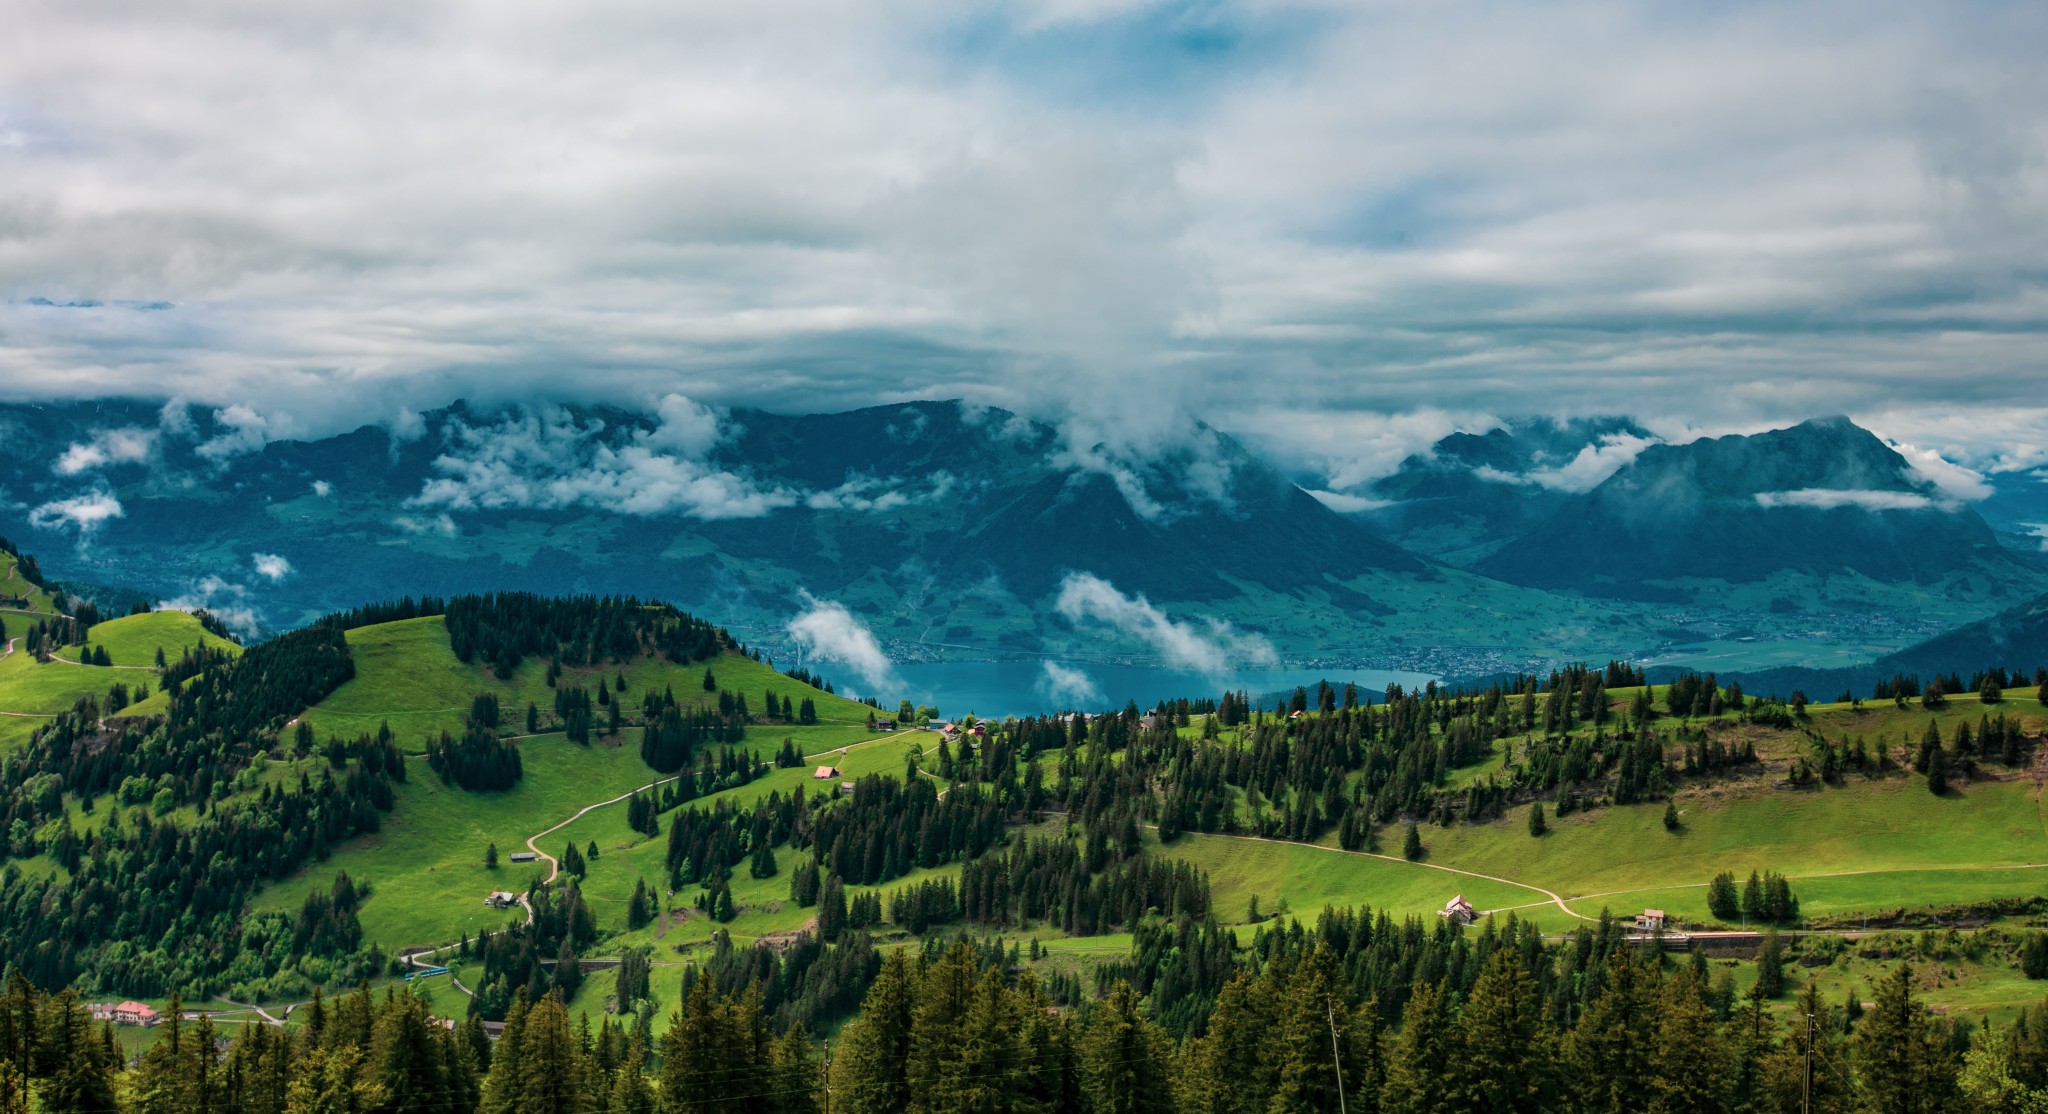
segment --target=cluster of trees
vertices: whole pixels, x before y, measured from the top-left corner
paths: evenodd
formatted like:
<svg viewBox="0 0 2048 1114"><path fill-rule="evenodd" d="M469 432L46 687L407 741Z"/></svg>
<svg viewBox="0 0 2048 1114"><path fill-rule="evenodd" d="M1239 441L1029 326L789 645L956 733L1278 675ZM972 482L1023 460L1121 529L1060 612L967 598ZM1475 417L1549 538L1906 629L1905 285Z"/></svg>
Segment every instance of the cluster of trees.
<svg viewBox="0 0 2048 1114"><path fill-rule="evenodd" d="M673 773L688 765L701 747L718 744L735 747L744 737L746 721L744 713L724 713L694 707L682 708L671 690L659 693L647 693L643 699L644 727L642 731L641 757L648 766L662 773Z"/></svg>
<svg viewBox="0 0 2048 1114"><path fill-rule="evenodd" d="M1799 919L1799 903L1785 877L1767 869L1760 874L1753 870L1738 894L1733 872L1721 872L1711 880L1708 890L1708 906L1713 916L1725 922L1741 921L1766 924L1791 923Z"/></svg>
<svg viewBox="0 0 2048 1114"><path fill-rule="evenodd" d="M656 651L677 664L710 659L734 645L728 635L720 628L668 605L610 596L547 597L523 591L454 597L446 602L444 617L456 657L465 662L479 660L489 663L501 679L508 679L524 656L543 656L562 666L590 665L607 660L622 661Z"/></svg>
<svg viewBox="0 0 2048 1114"><path fill-rule="evenodd" d="M464 730L460 736L452 737L445 731L427 741L426 758L429 766L445 783L473 791L502 791L515 786L524 774L518 745L501 739L493 732L472 722Z"/></svg>
<svg viewBox="0 0 2048 1114"><path fill-rule="evenodd" d="M596 920L572 876L558 886L536 886L526 895L532 919L460 944L459 955L480 963L482 974L469 1005L470 1012L487 1020L506 1020L516 1000L537 1001L552 991L567 1001L581 985L580 953L598 938Z"/></svg>

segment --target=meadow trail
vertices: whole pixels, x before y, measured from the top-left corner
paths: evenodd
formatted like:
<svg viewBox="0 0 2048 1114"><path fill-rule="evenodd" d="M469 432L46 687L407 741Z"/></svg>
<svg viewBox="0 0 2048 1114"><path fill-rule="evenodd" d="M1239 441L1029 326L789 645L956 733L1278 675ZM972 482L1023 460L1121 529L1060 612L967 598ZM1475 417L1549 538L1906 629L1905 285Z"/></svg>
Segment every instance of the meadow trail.
<svg viewBox="0 0 2048 1114"><path fill-rule="evenodd" d="M1452 867L1373 852L1355 851L1318 844L1310 844L1264 837L1219 833L1202 833L1217 838L1242 840L1313 849L1330 853L1370 858L1407 866L1429 869L1494 882L1528 890L1544 895L1547 900L1516 908L1527 908L1545 905L1554 905L1569 916L1586 921L1595 920L1572 910L1563 896L1542 887L1515 880ZM1485 910L1489 913L1502 910Z"/></svg>

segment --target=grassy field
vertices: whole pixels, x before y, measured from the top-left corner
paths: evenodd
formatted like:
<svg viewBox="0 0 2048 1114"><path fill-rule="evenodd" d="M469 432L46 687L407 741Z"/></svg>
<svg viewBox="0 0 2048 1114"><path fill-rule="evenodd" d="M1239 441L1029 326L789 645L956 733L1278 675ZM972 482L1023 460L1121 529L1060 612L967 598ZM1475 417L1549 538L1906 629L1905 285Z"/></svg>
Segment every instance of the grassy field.
<svg viewBox="0 0 2048 1114"><path fill-rule="evenodd" d="M179 611L162 611L104 622L93 627L94 645L106 645L117 664L132 662L140 668L96 668L76 664L77 648L68 648L58 657L71 659L40 663L20 649L0 659L0 714L0 747L0 753L26 742L35 729L48 718L69 709L82 695L102 694L115 683L152 688L155 675L151 665L156 647L162 645L173 659L181 647L204 640L227 648L230 653L240 653L240 648L205 633L193 616ZM150 711L147 702L136 711Z"/></svg>
<svg viewBox="0 0 2048 1114"><path fill-rule="evenodd" d="M156 652L161 649L168 661L175 662L186 648L204 645L238 656L243 650L239 645L206 632L195 617L183 611L163 610L100 622L87 632L87 646L105 648L114 666L126 669L154 669ZM81 647L66 647L55 656L67 661L78 662Z"/></svg>
<svg viewBox="0 0 2048 1114"><path fill-rule="evenodd" d="M460 662L450 647L444 622L436 616L365 627L346 632L357 675L301 717L320 733L350 736L375 731L380 723L388 721L404 750L423 753L425 739L443 730L459 734L474 695L496 692L511 730L518 730L529 702L539 707L543 721L552 721L555 690L545 683L546 663L533 657L523 661L510 679L501 681L484 664ZM729 655L709 664L719 688L745 695L757 711L766 693L797 700L809 694L816 705L821 725L837 726L848 743L866 736L864 724L871 709L856 702L816 692L747 657ZM637 718L642 693L669 688L681 702L700 704L716 699L701 686L706 664L681 665L645 657L626 665L565 670L560 685L595 687L600 676L613 680L622 671L628 682L625 708L629 719ZM781 741L774 727L755 732L773 748Z"/></svg>

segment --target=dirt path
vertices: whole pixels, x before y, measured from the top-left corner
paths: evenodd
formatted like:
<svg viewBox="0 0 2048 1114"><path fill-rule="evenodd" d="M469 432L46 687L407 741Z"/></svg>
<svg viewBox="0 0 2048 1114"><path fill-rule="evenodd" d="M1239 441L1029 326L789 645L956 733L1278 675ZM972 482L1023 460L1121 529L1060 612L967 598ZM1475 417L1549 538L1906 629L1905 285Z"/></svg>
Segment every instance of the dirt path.
<svg viewBox="0 0 2048 1114"><path fill-rule="evenodd" d="M15 645L20 639L18 637L8 639L3 652L0 652L0 659L10 656L15 652Z"/></svg>
<svg viewBox="0 0 2048 1114"><path fill-rule="evenodd" d="M1528 883L1457 868L1373 852L1347 850L1342 848L1255 836L1220 833L1193 833L1225 838L1301 847L1330 853L1363 857L1402 865L1434 870L1499 883L1533 891L1545 896L1548 900L1514 908L1524 908L1553 905L1566 914L1580 920L1591 921L1596 920L1578 913L1567 904L1567 899L1548 889ZM1489 913L1504 910L1485 910Z"/></svg>
<svg viewBox="0 0 2048 1114"><path fill-rule="evenodd" d="M836 755L843 755L851 750L899 738L916 733L914 730L903 730L839 747L810 754L802 755L805 761Z"/></svg>

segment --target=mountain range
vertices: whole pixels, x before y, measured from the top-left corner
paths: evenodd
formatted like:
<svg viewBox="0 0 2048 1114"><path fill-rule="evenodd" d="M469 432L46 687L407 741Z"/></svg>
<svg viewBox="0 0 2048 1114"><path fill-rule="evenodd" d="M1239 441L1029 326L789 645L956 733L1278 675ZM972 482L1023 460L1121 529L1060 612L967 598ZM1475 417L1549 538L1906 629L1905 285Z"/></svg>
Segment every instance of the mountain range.
<svg viewBox="0 0 2048 1114"><path fill-rule="evenodd" d="M277 439L251 413L128 400L0 406L0 533L33 543L51 574L77 583L116 583L221 614L249 629L283 629L363 599L492 588L628 593L665 598L726 617L737 634L772 648L787 641L787 619L823 599L845 605L898 660L1017 653L1159 657L1187 637L1264 644L1286 659L1399 665L1456 675L1580 656L1834 666L1871 658L2025 602L2048 587L2040 558L1919 473L1893 447L1841 417L1766 432L1664 445L1627 418L1517 422L1480 434L1453 434L1345 499L1318 498L1231 436L1202 423L1168 446L1136 453L1003 410L921 401L818 416L709 410L673 396L650 413L607 407L449 405L408 422L314 439ZM1076 605L1075 578L1106 585L1111 605Z"/></svg>

